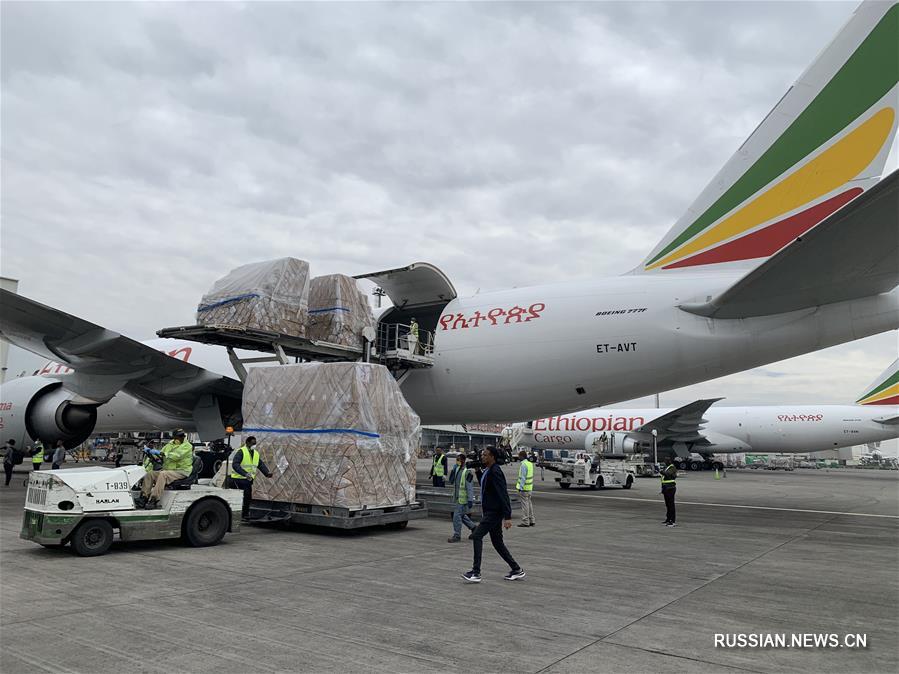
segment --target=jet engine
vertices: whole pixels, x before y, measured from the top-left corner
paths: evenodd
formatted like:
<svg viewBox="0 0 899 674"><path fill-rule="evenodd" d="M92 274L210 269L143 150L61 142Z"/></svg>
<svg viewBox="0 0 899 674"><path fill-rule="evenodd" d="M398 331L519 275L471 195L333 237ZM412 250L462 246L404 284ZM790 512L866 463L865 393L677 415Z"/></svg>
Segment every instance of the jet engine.
<svg viewBox="0 0 899 674"><path fill-rule="evenodd" d="M585 449L589 452L596 452L620 454L632 454L644 452L647 443L651 443L651 436L648 440L641 434L632 433L600 432L594 432L587 435L585 439Z"/></svg>
<svg viewBox="0 0 899 674"><path fill-rule="evenodd" d="M97 421L97 404L75 404L76 395L63 387L62 382L38 377L29 377L5 382L2 392L2 409L0 413L0 434L4 440L11 438L22 446L39 439L48 447L54 446L58 440L62 440L67 449L74 447L85 441L92 433Z"/></svg>

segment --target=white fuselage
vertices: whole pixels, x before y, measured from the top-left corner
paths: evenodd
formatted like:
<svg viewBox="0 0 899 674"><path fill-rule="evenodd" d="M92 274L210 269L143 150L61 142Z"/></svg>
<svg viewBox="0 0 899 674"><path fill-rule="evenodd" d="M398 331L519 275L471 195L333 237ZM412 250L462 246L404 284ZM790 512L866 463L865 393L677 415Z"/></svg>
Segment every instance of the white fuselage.
<svg viewBox="0 0 899 674"><path fill-rule="evenodd" d="M454 299L445 306L434 339L434 366L410 372L402 383L403 393L424 423L468 423L530 419L636 398L737 372L899 327L899 291L781 314L747 319L709 319L680 310L679 305L705 300L732 285L738 274L664 274L639 274L502 291ZM173 416L120 393L98 409L97 432L192 427L192 420ZM177 340L155 339L144 343L216 373L236 379L224 348ZM16 379L4 386L4 411L11 405L22 410L29 400L15 400ZM65 375L52 367L42 376L63 380Z"/></svg>
<svg viewBox="0 0 899 674"><path fill-rule="evenodd" d="M887 440L899 437L899 425L881 424L877 420L899 415L899 408L890 406L833 405L776 405L734 407L712 406L702 416L707 422L702 426L712 436L725 436L737 441L733 446L746 446L738 449L719 446L712 450L716 453L730 453L737 451L798 453L853 446ZM671 411L667 409L621 409L601 408L536 420L530 429L522 429L521 445L544 449L561 449L584 450L588 435L596 433L614 433L622 438L642 425Z"/></svg>

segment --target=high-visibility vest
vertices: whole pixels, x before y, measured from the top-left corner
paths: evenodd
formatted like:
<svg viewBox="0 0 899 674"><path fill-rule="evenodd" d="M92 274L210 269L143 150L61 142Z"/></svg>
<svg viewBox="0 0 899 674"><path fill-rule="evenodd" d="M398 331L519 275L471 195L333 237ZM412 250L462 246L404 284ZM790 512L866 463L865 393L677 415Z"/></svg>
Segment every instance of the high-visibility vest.
<svg viewBox="0 0 899 674"><path fill-rule="evenodd" d="M534 464L525 458L522 462L522 467L524 467L527 472L522 485L521 477L519 475L519 490L524 491L533 491Z"/></svg>
<svg viewBox="0 0 899 674"><path fill-rule="evenodd" d="M248 475L250 480L254 480L256 475L260 458L259 450L254 449L250 449L243 445L239 450L242 454L241 463L241 469ZM233 479L248 479L246 475L242 475L232 470L230 477Z"/></svg>
<svg viewBox="0 0 899 674"><path fill-rule="evenodd" d="M460 504L466 504L469 500L468 496L467 481L469 469L463 468L461 471L457 470L455 482L456 496L456 502Z"/></svg>
<svg viewBox="0 0 899 674"><path fill-rule="evenodd" d="M660 476L662 485L676 485L676 478L667 478L666 474L669 468L677 468L673 464L669 464L663 471Z"/></svg>
<svg viewBox="0 0 899 674"><path fill-rule="evenodd" d="M443 462L445 455L441 454L436 456L435 456L433 464L433 475L436 477L442 477L445 475Z"/></svg>
<svg viewBox="0 0 899 674"><path fill-rule="evenodd" d="M42 445L38 445L36 448L36 453L32 457L32 464L40 464L43 462L43 458L44 450Z"/></svg>
<svg viewBox="0 0 899 674"><path fill-rule="evenodd" d="M413 321L410 325L410 334L417 340L419 336L419 327L417 322Z"/></svg>
<svg viewBox="0 0 899 674"><path fill-rule="evenodd" d="M155 469L153 463L149 457L146 457L143 462L143 467L147 473L151 472Z"/></svg>

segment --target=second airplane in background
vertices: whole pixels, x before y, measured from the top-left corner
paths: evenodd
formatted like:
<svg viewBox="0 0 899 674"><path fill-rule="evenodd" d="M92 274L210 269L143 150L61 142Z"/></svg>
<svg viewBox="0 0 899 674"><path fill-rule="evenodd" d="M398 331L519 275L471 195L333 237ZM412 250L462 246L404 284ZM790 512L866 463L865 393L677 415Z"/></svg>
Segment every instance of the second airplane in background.
<svg viewBox="0 0 899 674"><path fill-rule="evenodd" d="M716 453L803 453L879 442L899 437L899 358L866 389L855 405L785 405L728 407L714 405L720 398L695 401L677 409L594 409L510 426L510 440L513 444L542 449L590 450L603 445L610 452L636 452L651 451L654 430L658 452L686 457L693 452L707 457Z"/></svg>

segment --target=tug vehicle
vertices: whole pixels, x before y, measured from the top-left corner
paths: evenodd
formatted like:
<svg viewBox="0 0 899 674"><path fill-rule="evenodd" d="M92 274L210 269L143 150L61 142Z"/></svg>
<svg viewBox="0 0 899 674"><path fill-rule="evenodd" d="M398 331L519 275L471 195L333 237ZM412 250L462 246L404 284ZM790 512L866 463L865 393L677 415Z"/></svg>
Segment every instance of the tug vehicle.
<svg viewBox="0 0 899 674"><path fill-rule="evenodd" d="M71 545L72 550L79 556L98 556L106 553L114 540L129 541L180 538L195 548L218 544L227 532L237 532L239 528L242 497L241 490L220 488L206 484L199 484L197 478L203 462L195 456L191 475L168 485L160 498L158 509L143 509L136 506L135 499L139 494L139 485L146 472L142 466L124 466L120 468L91 467L32 472L27 489L21 537L49 548Z"/></svg>

